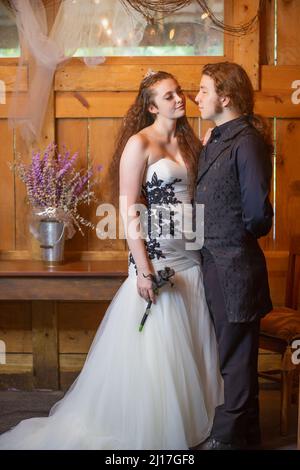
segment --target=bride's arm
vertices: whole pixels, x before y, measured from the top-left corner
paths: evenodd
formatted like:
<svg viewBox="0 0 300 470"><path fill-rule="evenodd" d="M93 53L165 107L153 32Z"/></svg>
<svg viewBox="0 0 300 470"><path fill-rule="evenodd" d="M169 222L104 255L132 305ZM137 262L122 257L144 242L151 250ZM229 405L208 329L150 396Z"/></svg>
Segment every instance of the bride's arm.
<svg viewBox="0 0 300 470"><path fill-rule="evenodd" d="M128 245L134 259L137 269L137 287L141 296L147 300L155 301L155 295L152 288L152 284L151 280L143 277L153 273L153 269L146 251L144 240L140 237L136 237L137 231L139 227L139 217L136 212L130 212L130 207L140 203L140 196L143 177L147 161L146 149L144 138L139 135L134 135L128 141L124 149L120 162L120 211L124 226ZM132 229L136 226L136 232Z"/></svg>

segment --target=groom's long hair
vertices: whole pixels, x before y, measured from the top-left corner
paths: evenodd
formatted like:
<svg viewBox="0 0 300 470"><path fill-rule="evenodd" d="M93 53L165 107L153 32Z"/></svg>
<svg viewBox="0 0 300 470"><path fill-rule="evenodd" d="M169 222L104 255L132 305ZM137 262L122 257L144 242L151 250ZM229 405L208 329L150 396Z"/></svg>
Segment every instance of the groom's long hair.
<svg viewBox="0 0 300 470"><path fill-rule="evenodd" d="M155 116L149 112L149 106L155 103L155 90L154 85L166 79L172 79L177 82L176 78L172 74L162 71L158 71L150 74L143 79L140 85L138 93L134 103L130 107L124 118L123 125L120 130L118 135L109 173L109 185L111 189L110 195L113 200L117 199L119 186L119 169L120 159L126 144L129 138L154 122ZM188 168L189 184L191 194L192 195L197 172L197 164L199 155L202 147L200 141L196 136L185 115L177 120L176 131L176 135L182 156Z"/></svg>
<svg viewBox="0 0 300 470"><path fill-rule="evenodd" d="M247 115L251 124L252 124L262 136L268 148L271 157L273 150L272 136L268 121L260 115L254 113L254 90L250 79L245 70L239 64L228 62L221 62L219 63L208 64L203 67L202 73L212 78L214 81L216 93L221 97L226 96L230 98L230 103L234 109L234 110L243 115Z"/></svg>

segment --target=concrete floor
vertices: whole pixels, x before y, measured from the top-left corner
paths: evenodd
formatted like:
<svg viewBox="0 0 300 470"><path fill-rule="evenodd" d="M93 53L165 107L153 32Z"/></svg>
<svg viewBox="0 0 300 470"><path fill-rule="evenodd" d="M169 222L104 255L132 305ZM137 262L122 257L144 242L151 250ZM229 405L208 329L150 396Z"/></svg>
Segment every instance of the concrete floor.
<svg viewBox="0 0 300 470"><path fill-rule="evenodd" d="M10 390L6 391L0 391L0 434L16 424L21 420L32 417L47 416L50 407L63 396L63 392L43 391L27 391ZM261 414L261 424L264 449L278 449L287 450L296 449L297 415L297 406L293 405L290 430L289 434L284 437L280 436L279 429L279 414L280 394L278 390L270 389L264 389L260 391Z"/></svg>

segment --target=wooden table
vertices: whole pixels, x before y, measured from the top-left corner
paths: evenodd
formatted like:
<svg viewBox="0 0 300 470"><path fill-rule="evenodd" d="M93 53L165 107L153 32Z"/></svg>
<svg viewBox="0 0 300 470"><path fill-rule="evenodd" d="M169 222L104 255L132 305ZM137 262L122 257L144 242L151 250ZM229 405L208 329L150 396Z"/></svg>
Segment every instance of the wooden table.
<svg viewBox="0 0 300 470"><path fill-rule="evenodd" d="M10 261L0 261L0 301L18 300L31 301L32 316L33 379L34 388L59 389L58 323L57 314L57 301L98 301L111 300L127 275L127 261L71 261L61 265L50 267L39 261L14 260Z"/></svg>

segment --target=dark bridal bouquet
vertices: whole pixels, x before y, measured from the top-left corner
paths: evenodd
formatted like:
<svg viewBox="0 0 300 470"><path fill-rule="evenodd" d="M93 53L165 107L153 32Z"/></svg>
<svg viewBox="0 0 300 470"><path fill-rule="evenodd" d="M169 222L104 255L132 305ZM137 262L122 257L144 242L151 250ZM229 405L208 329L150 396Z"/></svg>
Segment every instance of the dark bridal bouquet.
<svg viewBox="0 0 300 470"><path fill-rule="evenodd" d="M78 152L71 155L70 151L64 147L62 151L58 152L57 146L51 142L43 152L39 151L33 152L30 163L24 163L19 155L15 162L9 166L25 184L27 193L27 201L32 210L32 217L30 225L31 232L36 236L36 222L43 220L56 220L64 223L68 238L72 238L77 228L83 236L81 225L94 228L92 223L81 216L78 209L82 205L88 204L95 199L94 187L98 182L94 175L101 167L76 170Z"/></svg>
<svg viewBox="0 0 300 470"><path fill-rule="evenodd" d="M151 279L152 283L152 287L155 294L157 295L159 291L160 290L158 289L167 284L170 284L172 288L174 284L169 279L175 275L175 270L169 267L164 268L166 269L160 270L158 271L156 275L150 274L146 276L145 275L143 276ZM141 321L139 328L140 333L141 332L147 319L151 308L152 302L153 301L149 300L144 314Z"/></svg>

